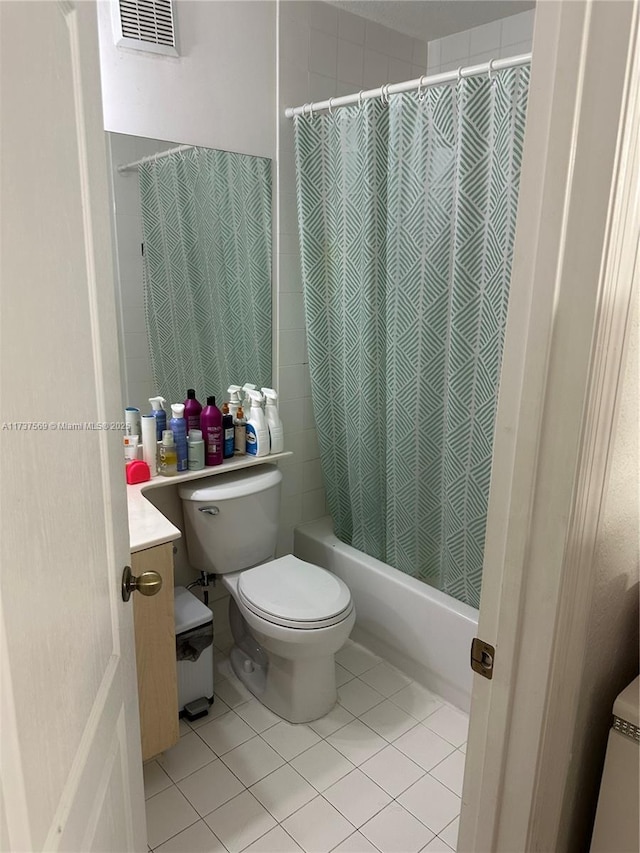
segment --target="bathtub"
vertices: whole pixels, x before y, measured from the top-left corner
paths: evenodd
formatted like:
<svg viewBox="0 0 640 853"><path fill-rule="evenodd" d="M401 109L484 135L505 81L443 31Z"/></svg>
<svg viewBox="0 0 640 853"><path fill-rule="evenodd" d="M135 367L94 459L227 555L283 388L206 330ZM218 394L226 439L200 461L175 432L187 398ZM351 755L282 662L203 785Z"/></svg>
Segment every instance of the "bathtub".
<svg viewBox="0 0 640 853"><path fill-rule="evenodd" d="M423 685L466 712L470 706L472 675L469 662L471 641L477 632L478 616L477 610L343 543L334 535L331 517L297 526L294 535L294 554L299 558L326 568L341 578L350 588L356 609L356 625L351 637L386 659Z"/></svg>

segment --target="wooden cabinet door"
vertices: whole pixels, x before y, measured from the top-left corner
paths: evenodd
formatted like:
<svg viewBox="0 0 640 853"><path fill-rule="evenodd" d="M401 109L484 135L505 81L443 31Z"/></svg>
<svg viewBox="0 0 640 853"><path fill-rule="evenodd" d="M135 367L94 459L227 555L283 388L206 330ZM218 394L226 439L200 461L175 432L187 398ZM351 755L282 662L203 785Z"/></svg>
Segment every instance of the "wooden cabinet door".
<svg viewBox="0 0 640 853"><path fill-rule="evenodd" d="M136 656L143 760L147 760L173 746L179 738L174 608L173 551L171 542L132 554L131 561L133 574L138 577L142 572L152 570L161 575L163 583L162 588L156 595L148 597L137 593L133 594Z"/></svg>

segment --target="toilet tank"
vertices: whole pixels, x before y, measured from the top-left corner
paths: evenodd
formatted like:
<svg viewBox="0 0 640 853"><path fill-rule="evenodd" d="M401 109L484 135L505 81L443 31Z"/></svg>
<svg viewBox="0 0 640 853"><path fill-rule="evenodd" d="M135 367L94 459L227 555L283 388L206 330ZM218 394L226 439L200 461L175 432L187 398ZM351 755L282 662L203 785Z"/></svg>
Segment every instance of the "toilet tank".
<svg viewBox="0 0 640 853"><path fill-rule="evenodd" d="M281 472L274 465L263 465L218 475L179 486L179 495L182 501L189 561L194 569L222 574L248 568L273 558L275 554L279 514Z"/></svg>

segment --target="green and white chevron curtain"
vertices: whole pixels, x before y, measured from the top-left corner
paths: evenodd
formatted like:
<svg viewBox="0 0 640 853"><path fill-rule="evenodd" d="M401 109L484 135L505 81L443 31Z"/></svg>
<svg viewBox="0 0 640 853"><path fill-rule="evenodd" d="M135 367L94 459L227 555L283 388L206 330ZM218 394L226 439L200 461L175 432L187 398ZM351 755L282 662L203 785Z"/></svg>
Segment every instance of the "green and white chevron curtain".
<svg viewBox="0 0 640 853"><path fill-rule="evenodd" d="M139 174L144 243L145 307L152 368L157 391L170 402L183 401L188 387L194 387L201 400L209 394L224 399L229 385L250 381L261 386L271 384L271 163L268 159L209 149L191 149L141 164Z"/></svg>
<svg viewBox="0 0 640 853"><path fill-rule="evenodd" d="M529 77L528 65L441 86L390 97L389 106L376 99L319 116L295 118L299 224L312 394L328 500L337 536L347 543L475 607L479 605L495 416L508 298Z"/></svg>

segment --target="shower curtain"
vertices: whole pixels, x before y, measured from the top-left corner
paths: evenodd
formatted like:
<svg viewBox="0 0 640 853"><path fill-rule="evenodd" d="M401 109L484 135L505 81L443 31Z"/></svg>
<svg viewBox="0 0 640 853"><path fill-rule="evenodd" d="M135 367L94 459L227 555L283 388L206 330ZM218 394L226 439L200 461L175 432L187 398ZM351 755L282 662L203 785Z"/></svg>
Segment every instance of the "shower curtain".
<svg viewBox="0 0 640 853"><path fill-rule="evenodd" d="M508 296L529 75L525 66L392 97L388 105L377 99L320 116L295 118L298 212L312 395L328 502L339 539L477 608L479 604L495 415Z"/></svg>
<svg viewBox="0 0 640 853"><path fill-rule="evenodd" d="M250 381L261 386L271 384L271 161L223 151L194 148L141 164L139 174L144 244L144 285L146 321L152 369L157 391L171 402L184 401L188 387L194 387L202 403L208 394L225 399L227 386Z"/></svg>

